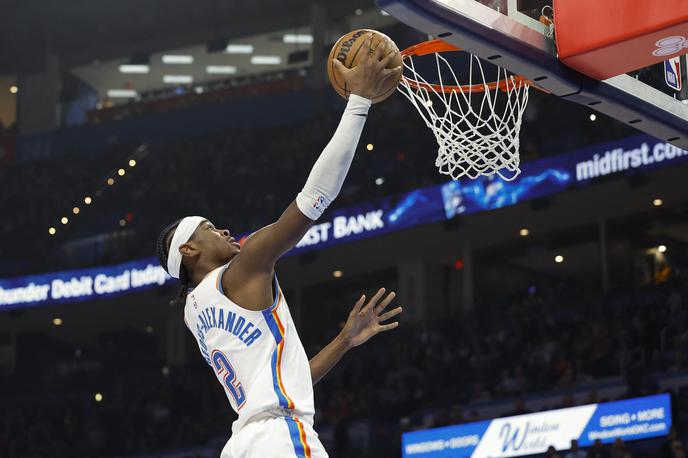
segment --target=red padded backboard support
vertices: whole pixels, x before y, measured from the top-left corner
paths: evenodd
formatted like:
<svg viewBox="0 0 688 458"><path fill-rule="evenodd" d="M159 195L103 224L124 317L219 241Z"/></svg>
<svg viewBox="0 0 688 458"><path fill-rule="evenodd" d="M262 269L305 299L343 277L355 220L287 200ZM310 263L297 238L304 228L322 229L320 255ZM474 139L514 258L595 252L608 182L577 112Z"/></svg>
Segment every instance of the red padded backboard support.
<svg viewBox="0 0 688 458"><path fill-rule="evenodd" d="M601 80L642 68L684 54L688 53L688 0L554 0L554 18L557 47L560 60L570 67L593 78Z"/></svg>

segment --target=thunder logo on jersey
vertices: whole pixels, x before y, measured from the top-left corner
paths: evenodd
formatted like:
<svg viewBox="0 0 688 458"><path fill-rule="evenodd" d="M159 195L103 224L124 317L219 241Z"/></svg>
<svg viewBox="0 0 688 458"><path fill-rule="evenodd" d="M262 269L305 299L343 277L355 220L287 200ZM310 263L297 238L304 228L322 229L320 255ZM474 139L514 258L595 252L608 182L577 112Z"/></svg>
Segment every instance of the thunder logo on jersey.
<svg viewBox="0 0 688 458"><path fill-rule="evenodd" d="M198 315L197 334L203 355L207 363L211 364L207 349L205 342L205 334L211 329L216 328L232 334L249 347L258 339L261 337L262 333L254 324L242 316L222 308L208 307L200 312Z"/></svg>

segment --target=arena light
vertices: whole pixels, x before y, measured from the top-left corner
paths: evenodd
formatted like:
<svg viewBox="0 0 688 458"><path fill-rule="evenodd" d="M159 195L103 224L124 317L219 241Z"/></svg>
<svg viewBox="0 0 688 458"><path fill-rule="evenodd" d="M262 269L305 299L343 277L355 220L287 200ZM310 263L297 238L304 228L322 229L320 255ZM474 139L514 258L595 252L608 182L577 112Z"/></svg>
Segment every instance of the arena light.
<svg viewBox="0 0 688 458"><path fill-rule="evenodd" d="M95 393L94 398L96 402L102 402L103 398L103 395L100 393Z"/></svg>
<svg viewBox="0 0 688 458"><path fill-rule="evenodd" d="M66 216L63 216L61 219L61 223L64 225L68 224L69 220Z"/></svg>
<svg viewBox="0 0 688 458"><path fill-rule="evenodd" d="M314 39L312 34L284 34L283 37L283 43L288 44L312 44Z"/></svg>
<svg viewBox="0 0 688 458"><path fill-rule="evenodd" d="M163 82L167 84L193 84L193 76L189 75L163 75Z"/></svg>
<svg viewBox="0 0 688 458"><path fill-rule="evenodd" d="M663 200L659 198L655 198L653 201L653 205L656 207L663 205Z"/></svg>
<svg viewBox="0 0 688 458"><path fill-rule="evenodd" d="M564 259L565 258L561 255L556 255L554 259L556 263L563 263Z"/></svg>
<svg viewBox="0 0 688 458"><path fill-rule="evenodd" d="M53 318L52 322L54 326L59 326L63 324L63 320L61 318L57 317L55 318Z"/></svg>
<svg viewBox="0 0 688 458"><path fill-rule="evenodd" d="M277 65L282 63L282 59L280 56L272 55L258 55L256 56L252 56L250 62L255 65Z"/></svg>
<svg viewBox="0 0 688 458"><path fill-rule="evenodd" d="M529 235L529 230L527 228L523 228L519 230L519 235L523 237L525 237Z"/></svg>
<svg viewBox="0 0 688 458"><path fill-rule="evenodd" d="M657 251L661 253L665 253L667 251L667 247L664 245L659 245L657 249Z"/></svg>
<svg viewBox="0 0 688 458"><path fill-rule="evenodd" d="M596 114L593 113L592 115L591 113L589 117L590 121L595 121L597 118Z"/></svg>
<svg viewBox="0 0 688 458"><path fill-rule="evenodd" d="M373 151L374 147L375 146L371 143L369 143L368 145L367 143L366 149L369 151Z"/></svg>
<svg viewBox="0 0 688 458"><path fill-rule="evenodd" d="M51 236L56 234L56 229L54 227L50 227L48 231L48 232Z"/></svg>
<svg viewBox="0 0 688 458"><path fill-rule="evenodd" d="M363 10L361 8L357 8L359 9L356 9L354 13L356 14L354 15L361 16L363 14Z"/></svg>
<svg viewBox="0 0 688 458"><path fill-rule="evenodd" d="M340 270L336 270L332 272L332 276L335 278L341 278L343 276L343 272Z"/></svg>
<svg viewBox="0 0 688 458"><path fill-rule="evenodd" d="M375 179L375 184L379 186L382 186L380 185L384 184L384 179L383 177L379 177Z"/></svg>
<svg viewBox="0 0 688 458"><path fill-rule="evenodd" d="M194 61L194 57L191 55L162 55L162 62L165 64L192 64Z"/></svg>
<svg viewBox="0 0 688 458"><path fill-rule="evenodd" d="M126 172L123 168L119 168L121 169L118 169L118 175L120 176L124 176Z"/></svg>
<svg viewBox="0 0 688 458"><path fill-rule="evenodd" d="M110 186L112 186L113 185L115 181L113 177L112 179L111 177L107 179L106 183Z"/></svg>
<svg viewBox="0 0 688 458"><path fill-rule="evenodd" d="M12 94L17 94L18 92L18 87L16 85L12 85L11 87L10 85L9 92Z"/></svg>
<svg viewBox="0 0 688 458"><path fill-rule="evenodd" d="M247 44L228 44L225 50L225 53L230 54L252 54L254 50L253 45Z"/></svg>
<svg viewBox="0 0 688 458"><path fill-rule="evenodd" d="M134 90L122 89L108 89L107 92L107 98L134 98L138 96L138 92Z"/></svg>
<svg viewBox="0 0 688 458"><path fill-rule="evenodd" d="M134 159L130 159L128 163L130 167L135 167L136 165L136 161Z"/></svg>
<svg viewBox="0 0 688 458"><path fill-rule="evenodd" d="M125 219L120 219L119 221L119 225L122 227L126 226L127 223Z"/></svg>
<svg viewBox="0 0 688 458"><path fill-rule="evenodd" d="M80 213L80 208L76 206L75 206L72 211L74 212L72 213L76 215Z"/></svg>
<svg viewBox="0 0 688 458"><path fill-rule="evenodd" d="M86 205L90 205L92 202L92 198L88 196L84 198L84 202Z"/></svg>
<svg viewBox="0 0 688 458"><path fill-rule="evenodd" d="M150 65L142 65L124 64L119 66L120 73L127 74L148 74L150 71Z"/></svg>
<svg viewBox="0 0 688 458"><path fill-rule="evenodd" d="M233 74L237 73L237 67L228 65L208 65L206 68L206 72L209 74Z"/></svg>

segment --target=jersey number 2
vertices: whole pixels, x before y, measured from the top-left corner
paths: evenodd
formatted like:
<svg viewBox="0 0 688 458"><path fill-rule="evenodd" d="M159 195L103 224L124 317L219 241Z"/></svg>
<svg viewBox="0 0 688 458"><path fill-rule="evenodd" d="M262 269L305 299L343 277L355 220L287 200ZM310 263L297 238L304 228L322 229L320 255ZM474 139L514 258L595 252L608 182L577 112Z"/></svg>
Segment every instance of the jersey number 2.
<svg viewBox="0 0 688 458"><path fill-rule="evenodd" d="M236 373L226 356L220 350L213 350L211 357L214 368L219 376L223 376L223 381L228 391L235 401L238 410L242 408L246 400L246 396L241 383L237 381Z"/></svg>

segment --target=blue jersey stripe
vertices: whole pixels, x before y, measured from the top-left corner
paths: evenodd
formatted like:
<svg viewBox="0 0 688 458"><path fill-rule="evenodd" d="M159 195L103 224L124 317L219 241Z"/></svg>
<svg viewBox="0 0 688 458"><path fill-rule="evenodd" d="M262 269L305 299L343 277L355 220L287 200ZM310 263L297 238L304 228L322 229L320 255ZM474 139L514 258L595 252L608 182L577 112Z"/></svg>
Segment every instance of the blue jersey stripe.
<svg viewBox="0 0 688 458"><path fill-rule="evenodd" d="M289 402L280 388L278 381L277 368L277 354L278 350L275 349L272 356L271 365L273 381L273 388L277 396L280 407L289 408Z"/></svg>
<svg viewBox="0 0 688 458"><path fill-rule="evenodd" d="M293 418L289 417L284 417L289 429L290 435L291 440L294 447L294 450L297 458L306 458L304 447L300 439L300 435L299 431L298 426Z"/></svg>
<svg viewBox="0 0 688 458"><path fill-rule="evenodd" d="M278 325L272 313L273 308L262 311L265 320L276 342L276 347L272 355L271 362L271 366L273 382L273 389L277 397L280 407L286 408L290 408L290 404L284 393L280 388L277 370L279 345L282 343L284 337L281 333Z"/></svg>
<svg viewBox="0 0 688 458"><path fill-rule="evenodd" d="M279 327L272 314L272 310L264 310L262 313L267 324L274 338L277 345L279 345L283 338L282 334L280 332Z"/></svg>

